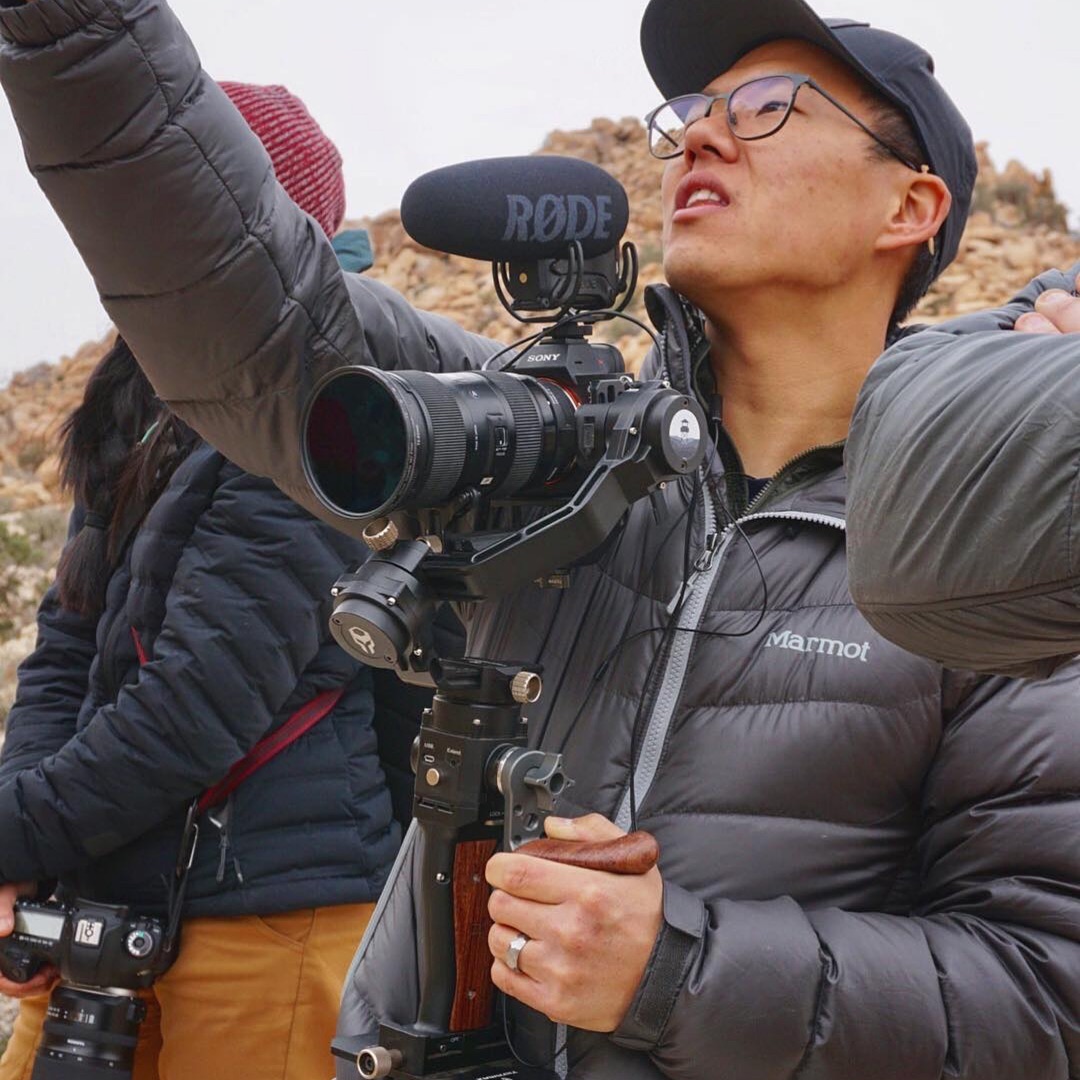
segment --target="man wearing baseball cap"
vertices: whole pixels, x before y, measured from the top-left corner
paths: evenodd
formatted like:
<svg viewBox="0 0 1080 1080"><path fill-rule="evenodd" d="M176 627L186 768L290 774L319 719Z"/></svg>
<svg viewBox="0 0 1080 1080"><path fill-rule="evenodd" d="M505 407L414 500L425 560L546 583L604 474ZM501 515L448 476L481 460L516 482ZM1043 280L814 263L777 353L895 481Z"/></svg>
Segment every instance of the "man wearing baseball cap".
<svg viewBox="0 0 1080 1080"><path fill-rule="evenodd" d="M1070 664L1037 683L946 669L887 643L857 612L847 585L843 446L860 383L911 305L955 254L975 174L970 134L916 45L855 21L823 23L799 0L650 0L643 25L643 50L665 101L648 119L650 149L669 161L662 186L667 280L646 297L662 341L646 370L701 398L711 417L715 454L696 484L672 485L634 506L599 564L576 567L566 591L531 589L478 605L469 629L471 655L543 662L548 690L529 712L534 742L560 751L575 785L547 831L565 840L609 840L635 823L660 840L660 868L625 878L503 853L489 861L492 979L508 997L507 1030L520 1057L577 1080L942 1080L1070 1080L1080 1059L1080 858L1075 841L1080 754L1073 731L1078 669ZM270 475L301 503L318 505L304 484L295 427L306 383L344 362L445 370L478 366L502 347L414 309L390 290L342 275L320 239L281 194L265 190L263 160L200 70L192 47L161 0L0 0L0 71L28 151L157 389L185 419L244 467ZM408 1024L417 1017L414 887L421 876L422 841L411 836L346 981L339 1033L361 1046L376 1040L381 1019ZM116 252L108 220L126 210L147 161L164 161L184 182L170 185L175 230L143 239L173 253L167 267ZM53 75L57 40L69 65L80 64L80 96ZM47 165L94 157L94 183ZM90 91L102 96L90 130L82 104ZM56 134L78 113L79 137ZM356 1079L355 1056L337 1075ZM197 334L182 316L199 311Z"/></svg>

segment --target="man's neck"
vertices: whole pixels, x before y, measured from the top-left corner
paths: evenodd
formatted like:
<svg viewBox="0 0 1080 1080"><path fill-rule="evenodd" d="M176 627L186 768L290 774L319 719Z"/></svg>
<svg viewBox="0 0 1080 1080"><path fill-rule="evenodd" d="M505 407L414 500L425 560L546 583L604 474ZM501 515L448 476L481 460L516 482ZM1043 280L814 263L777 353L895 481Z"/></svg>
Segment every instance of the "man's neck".
<svg viewBox="0 0 1080 1080"><path fill-rule="evenodd" d="M718 392L723 400L723 424L739 451L746 472L752 476L769 477L789 461L815 447L846 439L856 397L867 371L882 350L888 314L879 301L844 290L824 297L819 292L805 299L789 293L724 298L725 304L705 313Z"/></svg>

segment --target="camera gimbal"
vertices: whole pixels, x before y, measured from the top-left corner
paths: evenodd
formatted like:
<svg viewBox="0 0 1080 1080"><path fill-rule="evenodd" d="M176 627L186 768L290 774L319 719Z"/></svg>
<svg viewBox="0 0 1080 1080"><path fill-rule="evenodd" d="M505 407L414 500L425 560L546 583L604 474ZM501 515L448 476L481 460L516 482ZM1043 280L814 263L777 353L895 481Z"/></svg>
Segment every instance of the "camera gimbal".
<svg viewBox="0 0 1080 1080"><path fill-rule="evenodd" d="M546 262L534 269L495 267L497 286L525 289L514 307L526 312L561 304L559 321L503 372L439 376L347 370L317 386L305 422L310 432L320 415L351 423L357 456L309 462L309 478L326 503L355 517L378 506L362 534L374 555L335 584L331 632L348 653L371 666L392 669L404 681L436 689L413 751L420 887L417 915L419 1006L413 1023L381 1025L378 1047L338 1038L333 1053L356 1064L360 1077L550 1080L553 1072L516 1062L494 1010L484 865L497 848L619 873L645 873L659 857L655 839L641 832L608 844L575 844L543 839L543 823L569 783L560 756L530 747L523 707L540 699L542 674L527 665L474 657L451 659L436 655L431 627L439 604L497 597L531 584L564 587L572 567L603 547L633 503L668 481L693 473L704 460L706 421L698 403L662 382L638 383L625 373L617 349L587 343L598 308L607 306L635 275L632 248L624 252L621 272L613 253L590 262L576 248L564 262ZM440 480L438 449L456 446L463 462ZM494 528L515 508L527 509L526 523ZM529 457L527 471L514 464L514 454ZM463 422L471 441L461 442Z"/></svg>

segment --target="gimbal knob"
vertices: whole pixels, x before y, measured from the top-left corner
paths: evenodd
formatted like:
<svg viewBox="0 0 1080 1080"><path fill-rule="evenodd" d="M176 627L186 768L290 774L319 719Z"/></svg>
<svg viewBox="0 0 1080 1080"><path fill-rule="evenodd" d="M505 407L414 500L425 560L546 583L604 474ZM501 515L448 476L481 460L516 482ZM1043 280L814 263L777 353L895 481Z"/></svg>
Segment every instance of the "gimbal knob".
<svg viewBox="0 0 1080 1080"><path fill-rule="evenodd" d="M397 1050L390 1051L382 1047L374 1047L362 1051L357 1057L357 1068L360 1075L365 1080L378 1080L389 1076L393 1070L402 1064L402 1053Z"/></svg>
<svg viewBox="0 0 1080 1080"><path fill-rule="evenodd" d="M522 704L532 704L539 700L542 692L542 681L539 675L528 671L520 671L513 679L511 683L511 694L515 702Z"/></svg>
<svg viewBox="0 0 1080 1080"><path fill-rule="evenodd" d="M399 529L390 518L378 518L365 527L362 534L363 539L370 549L377 553L394 548L400 537Z"/></svg>

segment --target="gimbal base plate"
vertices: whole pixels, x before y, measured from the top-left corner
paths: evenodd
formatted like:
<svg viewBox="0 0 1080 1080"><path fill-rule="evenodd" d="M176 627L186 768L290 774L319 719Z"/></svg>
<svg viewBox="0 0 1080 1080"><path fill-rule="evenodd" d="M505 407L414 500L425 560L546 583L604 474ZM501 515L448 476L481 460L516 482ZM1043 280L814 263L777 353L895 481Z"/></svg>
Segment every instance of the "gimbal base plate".
<svg viewBox="0 0 1080 1080"><path fill-rule="evenodd" d="M512 1059L501 1036L501 1030L490 1029L486 1031L458 1037L462 1044L451 1051L432 1040L432 1045L440 1051L424 1062L392 1069L388 1074L390 1080L495 1080L559 1080L553 1070L524 1065ZM357 1076L367 1075L360 1071L360 1054L370 1047L370 1040L338 1036L332 1046L334 1056L349 1062L356 1068ZM385 1039L395 1031L385 1027L381 1031L384 1043L390 1041L403 1045L399 1040ZM423 1043L426 1037L413 1035L413 1039ZM407 1034L399 1029L398 1036Z"/></svg>

